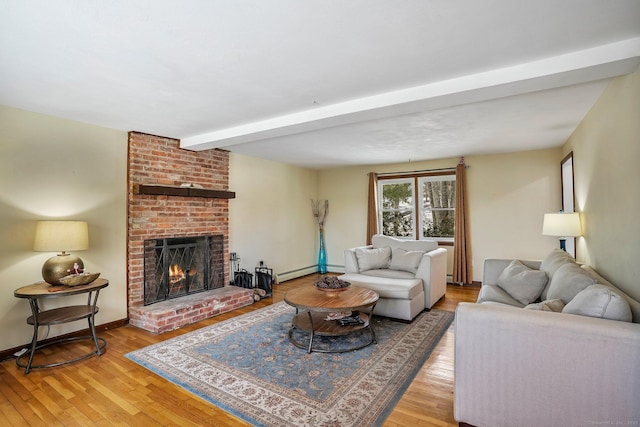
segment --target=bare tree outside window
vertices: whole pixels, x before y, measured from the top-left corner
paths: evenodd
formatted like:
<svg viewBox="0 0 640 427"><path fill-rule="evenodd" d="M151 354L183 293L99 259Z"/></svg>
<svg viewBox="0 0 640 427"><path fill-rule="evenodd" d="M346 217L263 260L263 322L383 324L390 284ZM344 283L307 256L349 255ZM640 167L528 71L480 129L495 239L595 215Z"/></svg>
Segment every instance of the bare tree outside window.
<svg viewBox="0 0 640 427"><path fill-rule="evenodd" d="M455 214L455 202L456 198L455 187L455 179L435 180L429 180L422 181L422 197L423 203L422 216L422 233L423 237L441 237L454 238Z"/></svg>

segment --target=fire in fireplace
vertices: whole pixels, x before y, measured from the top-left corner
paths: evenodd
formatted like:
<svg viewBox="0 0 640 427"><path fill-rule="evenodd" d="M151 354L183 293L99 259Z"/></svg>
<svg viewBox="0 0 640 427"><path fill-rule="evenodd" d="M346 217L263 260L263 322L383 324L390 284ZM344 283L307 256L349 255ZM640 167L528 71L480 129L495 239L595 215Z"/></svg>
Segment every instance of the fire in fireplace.
<svg viewBox="0 0 640 427"><path fill-rule="evenodd" d="M210 236L184 237L144 240L144 304L147 305L173 298L217 288L224 287L224 268L223 235L214 235Z"/></svg>

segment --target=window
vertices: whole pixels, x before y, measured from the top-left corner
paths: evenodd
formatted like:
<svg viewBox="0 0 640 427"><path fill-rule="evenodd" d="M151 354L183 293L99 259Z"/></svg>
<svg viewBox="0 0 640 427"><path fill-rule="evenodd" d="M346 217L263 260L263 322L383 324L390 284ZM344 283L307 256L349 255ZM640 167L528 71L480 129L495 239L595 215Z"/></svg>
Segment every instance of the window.
<svg viewBox="0 0 640 427"><path fill-rule="evenodd" d="M448 176L443 176L423 177L419 179L419 184L421 192L420 200L422 200L420 216L421 220L422 238L453 239L454 235L455 217L455 203L456 199L455 186L455 175Z"/></svg>
<svg viewBox="0 0 640 427"><path fill-rule="evenodd" d="M414 183L414 179L396 179L390 180L380 181L379 198L381 206L379 207L381 222L380 230L384 235L400 237L413 237L415 240L415 222Z"/></svg>
<svg viewBox="0 0 640 427"><path fill-rule="evenodd" d="M425 175L419 175L399 178L388 178L380 177L378 182L380 230L382 234L396 237L418 239L436 239L442 241L453 241L455 222L455 174Z"/></svg>

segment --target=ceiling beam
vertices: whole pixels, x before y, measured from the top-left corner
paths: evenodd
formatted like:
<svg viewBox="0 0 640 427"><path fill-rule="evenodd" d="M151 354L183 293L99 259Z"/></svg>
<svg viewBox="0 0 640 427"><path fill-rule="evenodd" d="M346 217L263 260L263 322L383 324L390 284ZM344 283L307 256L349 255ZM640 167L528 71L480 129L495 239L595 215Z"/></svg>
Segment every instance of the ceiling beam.
<svg viewBox="0 0 640 427"><path fill-rule="evenodd" d="M640 37L517 65L361 98L334 104L214 131L181 139L180 147L196 151L226 147L238 144L325 128L418 112L438 109L588 82L618 76L632 72L640 65Z"/></svg>

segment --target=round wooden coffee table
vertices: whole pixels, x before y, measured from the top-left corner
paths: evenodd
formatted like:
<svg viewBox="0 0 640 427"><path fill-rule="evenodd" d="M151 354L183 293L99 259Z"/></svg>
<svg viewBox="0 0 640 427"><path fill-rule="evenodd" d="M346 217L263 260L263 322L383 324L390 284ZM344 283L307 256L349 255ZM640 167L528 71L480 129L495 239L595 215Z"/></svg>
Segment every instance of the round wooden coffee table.
<svg viewBox="0 0 640 427"><path fill-rule="evenodd" d="M345 291L333 293L328 293L317 289L313 284L288 291L283 298L286 303L296 308L296 313L293 318L292 326L289 332L289 340L298 347L306 349L309 353L313 351L322 352L346 352L361 349L376 341L375 333L371 325L372 312L379 298L377 292L357 286L351 286ZM313 349L314 335L327 336L345 336L362 330L368 330L371 336L369 341L350 348L333 349ZM343 326L339 324L337 320L327 320L327 316L337 313L349 312L350 311L358 311L363 324ZM293 336L295 328L310 333L308 346L296 340Z"/></svg>

